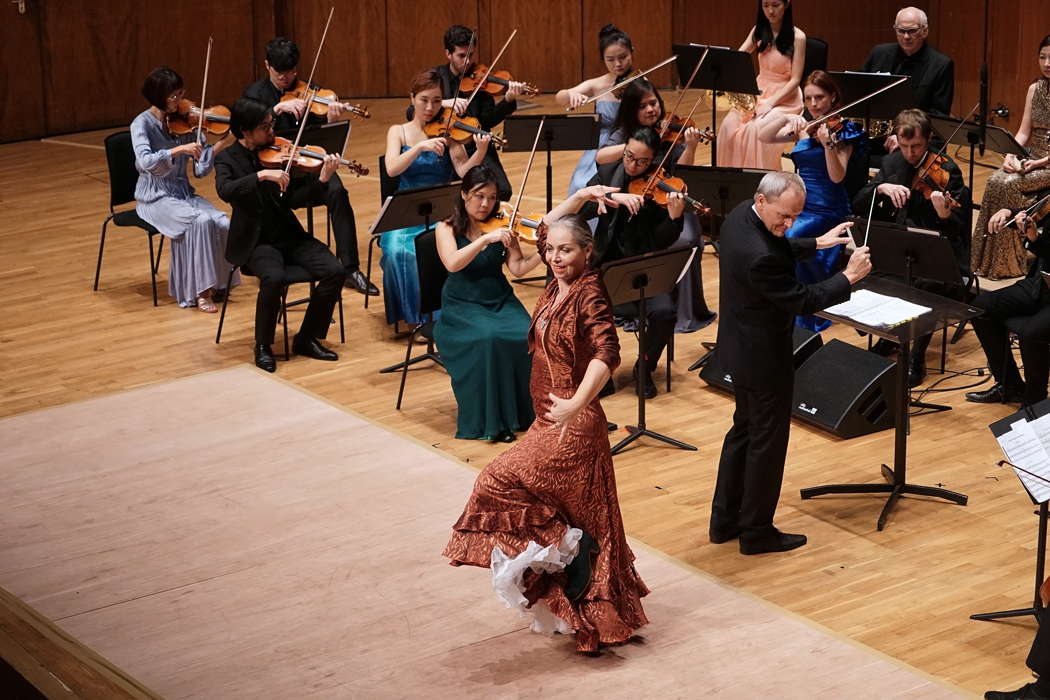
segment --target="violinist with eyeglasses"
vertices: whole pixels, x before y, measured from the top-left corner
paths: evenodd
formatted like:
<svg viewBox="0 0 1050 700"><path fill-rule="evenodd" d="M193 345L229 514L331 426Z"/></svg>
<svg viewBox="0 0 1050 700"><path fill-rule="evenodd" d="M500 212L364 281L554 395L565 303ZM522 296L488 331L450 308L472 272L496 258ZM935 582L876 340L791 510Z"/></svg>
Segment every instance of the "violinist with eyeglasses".
<svg viewBox="0 0 1050 700"><path fill-rule="evenodd" d="M286 99L291 91L299 85L298 70L300 51L295 42L283 37L278 37L267 43L265 65L267 76L247 87L243 96L254 100L273 110L275 117L274 127L277 135L295 140L301 118L306 118L308 124L322 124L346 119L351 115L345 104L336 100L329 101L324 116L320 116L310 109L305 100L300 98ZM345 187L339 176L335 173L319 193L312 188L299 188L288 203L294 210L309 206L326 206L336 246L336 254L346 271L346 286L364 294L375 296L379 294L378 288L369 282L361 271L355 216ZM316 178L316 174L306 174L299 177ZM314 193L304 199L308 192Z"/></svg>
<svg viewBox="0 0 1050 700"><path fill-rule="evenodd" d="M885 157L875 178L853 198L853 212L866 218L871 210L873 219L893 222L911 227L933 230L948 238L963 281L970 277L970 238L968 227L968 213L971 207L971 194L956 163L945 154L930 151L932 125L926 113L916 109L908 109L899 113L894 122L894 132L899 148ZM911 387L919 386L925 378L925 352L933 335L926 335L914 340L908 380ZM944 296L961 300L965 291L963 287L918 278L913 286ZM896 349L896 344L880 339L872 349L879 354L892 354Z"/></svg>

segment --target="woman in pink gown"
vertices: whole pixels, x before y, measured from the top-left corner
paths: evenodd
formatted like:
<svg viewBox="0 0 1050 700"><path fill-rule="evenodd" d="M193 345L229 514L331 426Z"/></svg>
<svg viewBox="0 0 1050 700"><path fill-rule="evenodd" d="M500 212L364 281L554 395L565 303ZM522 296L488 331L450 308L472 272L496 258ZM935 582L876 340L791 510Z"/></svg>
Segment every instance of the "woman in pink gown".
<svg viewBox="0 0 1050 700"><path fill-rule="evenodd" d="M453 565L491 566L494 589L507 605L533 614L533 631L574 634L578 652L597 652L601 645L625 643L647 620L639 600L649 592L634 568L634 556L627 543L619 508L605 416L597 394L619 362L619 346L608 297L597 271L589 267L594 242L589 228L573 216L551 220L549 234L540 233L539 246L554 275L536 306L528 338L533 354L531 389L537 418L521 441L484 468L443 552ZM593 187L576 192L576 196L586 195Z"/></svg>
<svg viewBox="0 0 1050 700"><path fill-rule="evenodd" d="M759 0L756 24L738 50L758 53L759 73L756 81L761 92L756 101L754 112L745 112L736 106L725 116L718 132L717 143L718 166L759 168L773 170L781 170L782 144L763 142L758 138L763 126L769 119L779 119L781 113L801 114L803 104L800 86L805 59L805 34L793 24L791 0Z"/></svg>

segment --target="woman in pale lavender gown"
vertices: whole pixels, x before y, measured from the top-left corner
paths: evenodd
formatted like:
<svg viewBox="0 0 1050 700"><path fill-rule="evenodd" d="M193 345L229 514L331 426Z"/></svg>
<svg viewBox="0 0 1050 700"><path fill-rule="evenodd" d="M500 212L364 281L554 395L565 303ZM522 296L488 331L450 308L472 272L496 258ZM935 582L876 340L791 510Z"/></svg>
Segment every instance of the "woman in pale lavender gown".
<svg viewBox="0 0 1050 700"><path fill-rule="evenodd" d="M805 34L793 24L791 0L759 0L756 23L739 49L750 53L757 52L759 67L757 82L761 95L757 98L753 114L734 107L728 112L719 129L717 140L717 161L719 166L732 167L745 167L781 170L782 144L761 142L759 133L769 120L780 119L781 113L800 114L803 106L802 93L800 87L805 60Z"/></svg>
<svg viewBox="0 0 1050 700"><path fill-rule="evenodd" d="M227 135L214 146L196 142L196 131L180 136L169 132L166 116L177 111L185 92L182 79L173 69L162 67L152 71L143 83L142 92L152 106L134 119L130 127L136 167L139 173L135 194L138 215L171 240L171 250L168 289L181 307L195 307L210 314L217 311L213 297L214 289L223 293L231 266L224 258L229 223L228 216L196 193L188 179L187 164L192 158L195 177L202 178L212 170L215 155L234 141ZM239 276L235 275L233 284L239 284Z"/></svg>
<svg viewBox="0 0 1050 700"><path fill-rule="evenodd" d="M610 23L599 31L599 46L602 59L607 69L606 74L584 81L572 88L560 90L556 95L557 102L564 107L577 107L589 98L604 92L626 77L633 69L633 45L629 36ZM619 105L619 99L611 93L594 102L595 112L599 116L600 134L594 150L587 150L581 156L571 178L568 196L587 185L597 172L595 158L598 147L606 141L612 129Z"/></svg>

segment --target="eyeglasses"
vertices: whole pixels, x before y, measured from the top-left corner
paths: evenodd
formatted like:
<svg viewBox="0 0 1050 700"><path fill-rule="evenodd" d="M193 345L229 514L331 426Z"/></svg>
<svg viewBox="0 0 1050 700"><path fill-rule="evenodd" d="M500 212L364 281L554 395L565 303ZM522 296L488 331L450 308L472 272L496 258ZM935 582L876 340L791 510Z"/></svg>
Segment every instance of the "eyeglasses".
<svg viewBox="0 0 1050 700"><path fill-rule="evenodd" d="M635 164L643 168L647 167L652 164L653 160L652 158L639 158L633 155L629 150L625 149L623 157L625 162Z"/></svg>
<svg viewBox="0 0 1050 700"><path fill-rule="evenodd" d="M275 125L273 119L269 119L258 126L257 129L261 130L265 132L273 131Z"/></svg>
<svg viewBox="0 0 1050 700"><path fill-rule="evenodd" d="M471 192L468 196L473 199L478 200L484 203L489 202L494 202L499 201L498 194L494 195L489 195L479 192Z"/></svg>
<svg viewBox="0 0 1050 700"><path fill-rule="evenodd" d="M297 67L284 71L278 71L270 66L270 70L274 73L275 76L282 78L286 78L293 77L297 75Z"/></svg>
<svg viewBox="0 0 1050 700"><path fill-rule="evenodd" d="M922 31L923 27L906 28L900 27L894 27L896 34L902 36L907 36L905 37L916 35Z"/></svg>

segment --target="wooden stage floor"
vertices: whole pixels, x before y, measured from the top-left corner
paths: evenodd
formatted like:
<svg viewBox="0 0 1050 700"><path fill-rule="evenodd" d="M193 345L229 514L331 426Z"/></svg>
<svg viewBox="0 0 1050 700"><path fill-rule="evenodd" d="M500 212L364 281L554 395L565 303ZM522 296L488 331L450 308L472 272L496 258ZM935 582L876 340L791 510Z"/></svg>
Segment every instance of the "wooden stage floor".
<svg viewBox="0 0 1050 700"><path fill-rule="evenodd" d="M983 624L967 619L974 612L1024 606L1031 601L1036 521L1015 476L994 464L1001 456L986 425L1006 414L1005 407L967 404L960 389L935 395L955 410L914 419L909 447L910 474L917 483L938 484L970 495L968 507L908 497L898 505L884 533L874 529L882 499L862 496L799 500L798 488L831 481L868 481L878 477L878 464L892 459L891 432L845 441L795 423L777 524L786 530L809 534L810 545L787 555L742 558L733 545L713 546L706 541L709 506L721 440L731 421L732 402L685 371L717 329L713 327L677 338L672 393L662 393L649 404L649 426L700 446L696 453L673 450L645 440L615 459L627 533L651 547L937 677L975 692L1019 685L1029 676L1022 664L1035 627L1031 619ZM7 311L0 335L0 417L251 362L252 281L234 292L221 345L214 344L216 317L178 308L165 294L167 257L161 267L161 307L151 307L145 239L136 231L110 230L100 292L91 292L99 229L107 212L108 186L101 131L0 147L0 284ZM398 377L375 372L403 357L404 345L384 323L381 300L364 311L359 294L346 292L348 342L334 365L297 358L279 363L278 376L479 468L503 447L454 439L455 404L446 374L422 367L410 374L404 411L394 411ZM372 121L355 124L350 155L374 167L388 128L403 113L404 100L371 100ZM637 348L633 337L623 334L623 368L615 376L622 390L604 402L611 419L623 425L634 420L635 400L628 386ZM357 216L363 262L367 229L379 208L377 177L344 178ZM984 360L971 331L949 350L949 369L978 369ZM554 154L554 193L564 193L577 153ZM706 298L717 311L717 260L707 251L703 262ZM544 182L541 168L531 175L525 205L536 212L543 207ZM511 182L519 182L527 153L503 156ZM854 332L836 327L824 335L860 345ZM984 378L947 378L941 387L958 387ZM539 288L526 286L518 294L529 308ZM213 178L200 181L199 190L215 202ZM176 447L181 426L170 425L166 438ZM978 195L988 171L978 169ZM928 364L939 362L939 350L933 349Z"/></svg>

